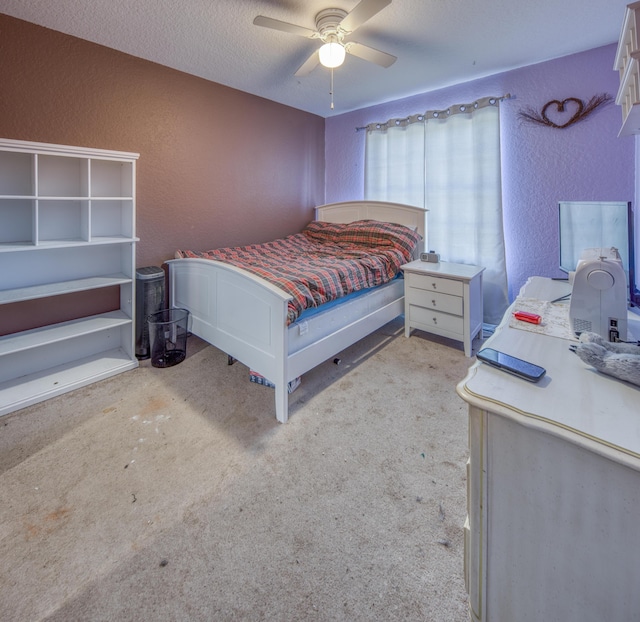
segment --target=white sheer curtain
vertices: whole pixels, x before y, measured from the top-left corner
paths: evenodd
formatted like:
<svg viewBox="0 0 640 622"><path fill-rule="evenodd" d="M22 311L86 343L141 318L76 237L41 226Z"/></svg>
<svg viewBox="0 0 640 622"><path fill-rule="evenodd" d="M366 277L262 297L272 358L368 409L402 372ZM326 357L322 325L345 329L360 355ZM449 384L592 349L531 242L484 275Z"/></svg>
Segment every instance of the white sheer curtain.
<svg viewBox="0 0 640 622"><path fill-rule="evenodd" d="M425 201L425 164L424 123L393 125L384 132L376 131L367 133L365 162L365 198L373 200L388 201L424 207Z"/></svg>
<svg viewBox="0 0 640 622"><path fill-rule="evenodd" d="M502 218L499 117L498 98L487 98L473 104L453 106L447 111L428 112L423 115L368 126L365 163L365 198L409 203L427 208L427 247L440 254L441 260L484 266L484 319L486 323L498 324L508 305L507 283Z"/></svg>

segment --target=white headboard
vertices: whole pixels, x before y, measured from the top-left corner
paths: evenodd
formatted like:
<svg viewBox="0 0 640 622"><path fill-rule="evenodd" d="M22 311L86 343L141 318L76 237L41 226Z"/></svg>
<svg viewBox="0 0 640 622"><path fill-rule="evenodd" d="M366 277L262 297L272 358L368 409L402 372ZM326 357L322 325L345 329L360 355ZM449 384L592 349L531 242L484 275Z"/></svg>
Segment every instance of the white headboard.
<svg viewBox="0 0 640 622"><path fill-rule="evenodd" d="M374 201L351 201L323 205L315 208L316 219L320 221L338 223L347 223L359 220L368 219L399 224L412 228L425 240L425 215L428 210L418 207L388 202Z"/></svg>
<svg viewBox="0 0 640 622"><path fill-rule="evenodd" d="M342 203L329 203L316 208L316 220L321 220L325 222L352 222L356 220L378 220L382 222L391 222L408 227L419 233L422 240L412 255L417 259L424 250L425 224L425 214L429 211L422 207L417 207L400 203L388 203L384 201L346 201Z"/></svg>

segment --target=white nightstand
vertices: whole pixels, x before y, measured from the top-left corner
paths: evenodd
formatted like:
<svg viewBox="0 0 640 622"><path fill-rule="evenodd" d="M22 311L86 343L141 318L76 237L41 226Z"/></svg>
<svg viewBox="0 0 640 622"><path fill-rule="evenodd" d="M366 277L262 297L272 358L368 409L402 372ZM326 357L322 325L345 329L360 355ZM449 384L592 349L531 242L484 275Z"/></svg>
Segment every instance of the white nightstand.
<svg viewBox="0 0 640 622"><path fill-rule="evenodd" d="M433 263L417 260L402 266L405 282L405 336L410 337L411 329L416 328L427 332L463 342L465 355L472 356L474 339L478 337L478 346L482 343L483 308L482 279L483 267L445 262Z"/></svg>

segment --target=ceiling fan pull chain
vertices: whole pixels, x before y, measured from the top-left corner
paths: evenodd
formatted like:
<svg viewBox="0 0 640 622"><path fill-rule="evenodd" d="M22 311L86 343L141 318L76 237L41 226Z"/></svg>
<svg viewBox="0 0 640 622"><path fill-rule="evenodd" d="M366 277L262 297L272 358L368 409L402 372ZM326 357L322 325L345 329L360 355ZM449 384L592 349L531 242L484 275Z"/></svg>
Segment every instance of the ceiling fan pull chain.
<svg viewBox="0 0 640 622"><path fill-rule="evenodd" d="M334 88L334 72L332 67L330 70L330 76L331 74L330 81L331 81L330 86L330 90L331 102L330 107L332 111L334 108L333 92Z"/></svg>

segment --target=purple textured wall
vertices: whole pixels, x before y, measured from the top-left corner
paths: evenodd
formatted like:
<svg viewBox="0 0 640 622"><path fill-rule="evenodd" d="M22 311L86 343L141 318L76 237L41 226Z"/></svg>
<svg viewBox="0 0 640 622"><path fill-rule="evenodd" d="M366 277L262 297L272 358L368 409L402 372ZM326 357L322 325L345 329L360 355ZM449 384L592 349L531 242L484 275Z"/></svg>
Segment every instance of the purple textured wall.
<svg viewBox="0 0 640 622"><path fill-rule="evenodd" d="M326 156L326 200L330 202L363 199L365 131L356 132L355 128L375 122L468 102L485 96L511 94L512 98L501 103L501 129L503 180L503 209L510 297L514 297L529 276L562 276L558 269L557 202L563 200L606 201L634 201L634 137L617 138L621 123L621 109L613 103L598 109L583 121L563 129L558 129L523 123L518 113L527 107L539 111L549 101L574 97L586 102L596 94L607 93L615 97L619 86L618 75L613 69L616 48L614 44L577 54L327 119L325 140ZM639 236L640 222L636 222L636 240Z"/></svg>

